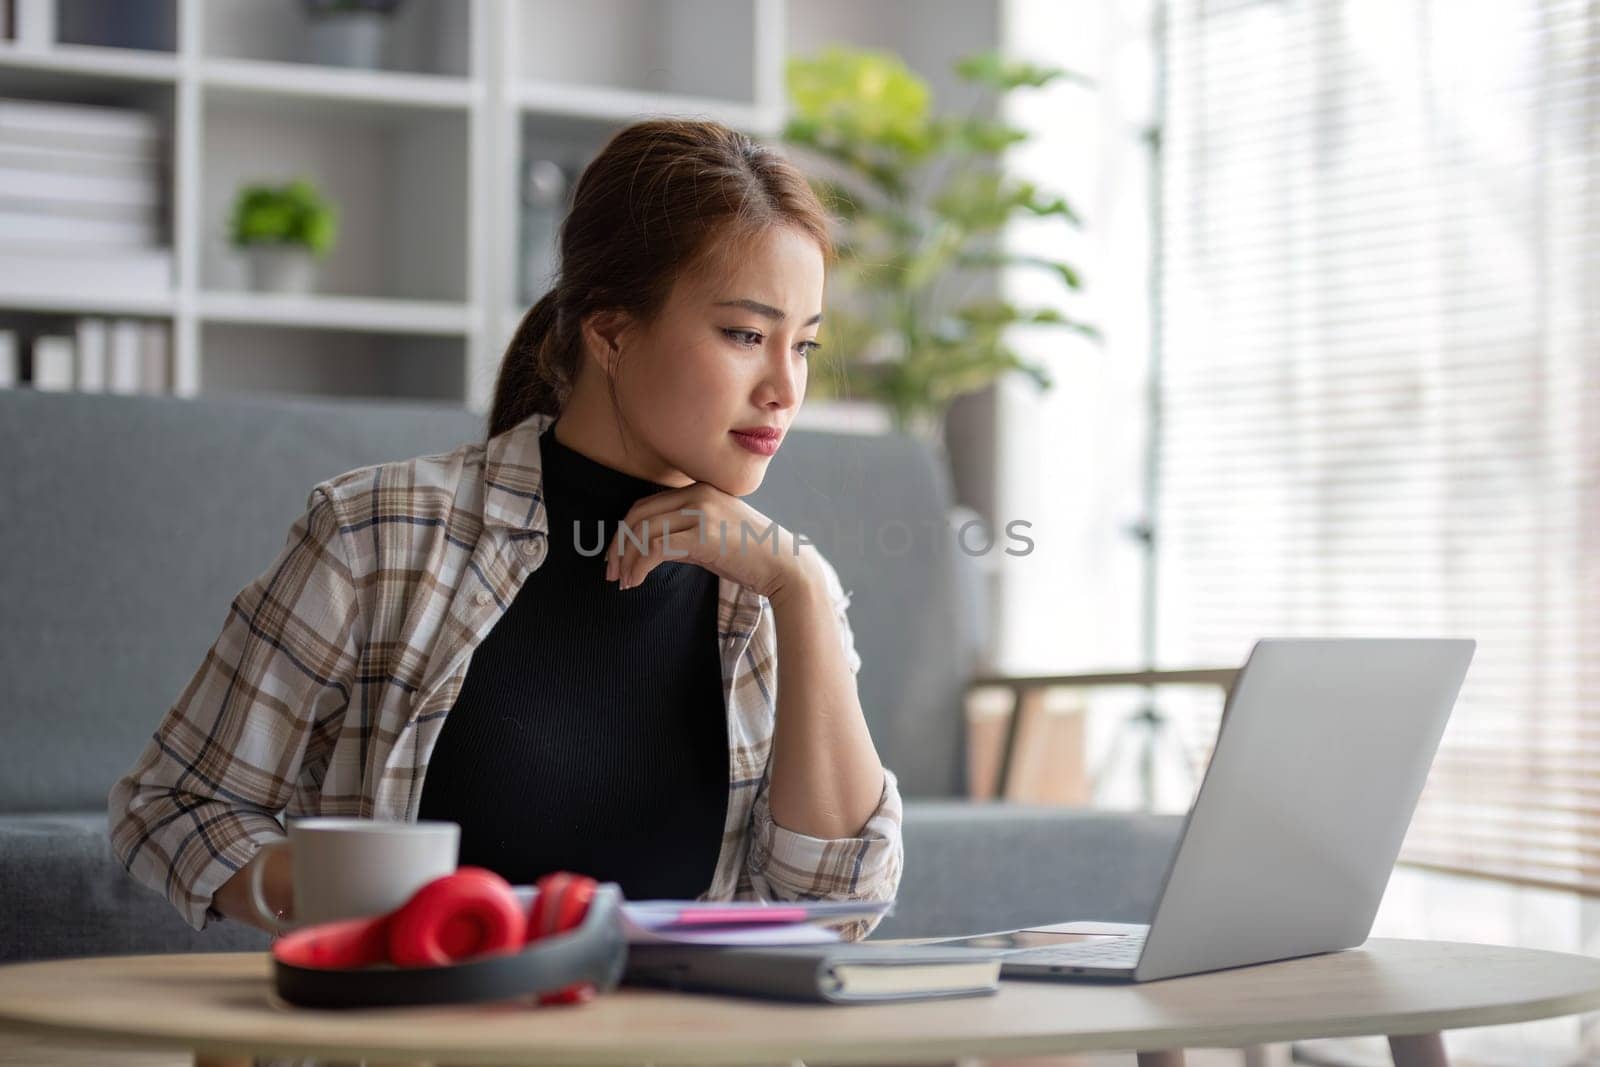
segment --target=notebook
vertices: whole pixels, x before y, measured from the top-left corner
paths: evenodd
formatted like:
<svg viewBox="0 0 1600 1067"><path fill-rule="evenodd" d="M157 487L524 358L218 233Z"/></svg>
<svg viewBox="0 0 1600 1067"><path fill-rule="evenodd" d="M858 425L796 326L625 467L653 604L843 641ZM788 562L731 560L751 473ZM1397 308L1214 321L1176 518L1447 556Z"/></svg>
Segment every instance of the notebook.
<svg viewBox="0 0 1600 1067"><path fill-rule="evenodd" d="M979 996L998 992L1002 953L987 954L925 946L892 946L858 942L794 946L717 946L662 944L630 944L622 984L776 999L837 1003L873 1003L916 999Z"/></svg>

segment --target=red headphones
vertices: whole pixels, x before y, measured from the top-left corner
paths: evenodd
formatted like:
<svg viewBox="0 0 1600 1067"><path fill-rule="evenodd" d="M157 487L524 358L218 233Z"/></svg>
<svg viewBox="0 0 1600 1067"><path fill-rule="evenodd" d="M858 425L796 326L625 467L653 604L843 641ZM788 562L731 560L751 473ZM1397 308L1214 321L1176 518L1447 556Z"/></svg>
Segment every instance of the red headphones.
<svg viewBox="0 0 1600 1067"><path fill-rule="evenodd" d="M504 878L483 867L464 867L421 886L401 908L381 917L344 920L311 926L282 937L271 947L279 996L295 1005L325 1007L354 1007L492 1000L536 992L540 1004L580 1004L617 985L626 961L626 940L621 927L621 887L563 870L540 878L530 907Z"/></svg>

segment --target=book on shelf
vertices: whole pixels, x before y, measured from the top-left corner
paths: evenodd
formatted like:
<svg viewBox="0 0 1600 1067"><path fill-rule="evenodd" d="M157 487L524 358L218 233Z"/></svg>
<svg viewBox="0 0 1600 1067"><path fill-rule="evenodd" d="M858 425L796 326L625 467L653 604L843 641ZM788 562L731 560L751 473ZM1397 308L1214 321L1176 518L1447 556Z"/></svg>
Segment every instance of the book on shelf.
<svg viewBox="0 0 1600 1067"><path fill-rule="evenodd" d="M34 338L31 346L32 386L36 389L46 391L69 391L75 388L75 358L73 338L68 336L40 335Z"/></svg>
<svg viewBox="0 0 1600 1067"><path fill-rule="evenodd" d="M0 388L15 388L21 384L21 376L20 355L17 332L13 330L0 330ZM0 6L4 6L4 0L0 0Z"/></svg>
<svg viewBox="0 0 1600 1067"><path fill-rule="evenodd" d="M75 328L77 380L76 387L81 392L102 392L106 389L108 333L106 322L102 319L90 317L76 319Z"/></svg>
<svg viewBox="0 0 1600 1067"><path fill-rule="evenodd" d="M143 331L139 320L126 318L112 319L109 334L107 381L108 391L118 394L135 394L141 391L141 378L144 358L141 348Z"/></svg>
<svg viewBox="0 0 1600 1067"><path fill-rule="evenodd" d="M169 332L166 322L159 320L135 320L140 322L141 337L140 342L142 361L140 379L142 393L161 395L169 394L172 390Z"/></svg>
<svg viewBox="0 0 1600 1067"><path fill-rule="evenodd" d="M110 147L72 142L65 145L51 143L45 138L0 134L0 166L23 172L47 172L65 175L111 176L122 179L151 177L152 169L158 178L167 164L159 140L136 146L131 143Z"/></svg>
<svg viewBox="0 0 1600 1067"><path fill-rule="evenodd" d="M161 122L155 115L134 108L9 98L0 98L0 143L29 144L115 154L158 152L163 139Z"/></svg>
<svg viewBox="0 0 1600 1067"><path fill-rule="evenodd" d="M0 158L0 201L11 210L30 210L72 216L96 216L129 219L141 219L158 214L161 204L161 190L158 183L140 175L90 174L11 164Z"/></svg>
<svg viewBox="0 0 1600 1067"><path fill-rule="evenodd" d="M34 50L46 50L54 47L56 40L56 0L9 0L13 25L12 30L15 43L18 47Z"/></svg>
<svg viewBox="0 0 1600 1067"><path fill-rule="evenodd" d="M170 293L174 278L173 254L169 248L113 248L20 242L14 245L0 245L0 291L11 293L72 291L123 292L160 297Z"/></svg>
<svg viewBox="0 0 1600 1067"><path fill-rule="evenodd" d="M155 217L129 219L84 217L11 206L10 201L0 205L0 246L18 242L57 242L65 249L74 248L85 257L109 249L138 249L159 246L162 240L161 222Z"/></svg>

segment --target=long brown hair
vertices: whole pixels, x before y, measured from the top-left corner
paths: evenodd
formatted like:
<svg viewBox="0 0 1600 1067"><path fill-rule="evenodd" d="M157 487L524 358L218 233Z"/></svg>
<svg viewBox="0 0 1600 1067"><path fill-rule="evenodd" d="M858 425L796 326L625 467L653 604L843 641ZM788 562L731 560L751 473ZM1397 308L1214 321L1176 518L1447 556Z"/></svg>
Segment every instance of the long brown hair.
<svg viewBox="0 0 1600 1067"><path fill-rule="evenodd" d="M617 310L644 324L660 313L681 273L705 268L750 237L778 224L796 227L816 240L827 265L836 259L826 210L800 170L777 152L718 122L660 118L635 123L617 132L583 171L559 235L559 270L555 286L525 313L501 360L487 432L492 438L536 413L559 414L570 394L582 357L581 321L593 311Z"/></svg>

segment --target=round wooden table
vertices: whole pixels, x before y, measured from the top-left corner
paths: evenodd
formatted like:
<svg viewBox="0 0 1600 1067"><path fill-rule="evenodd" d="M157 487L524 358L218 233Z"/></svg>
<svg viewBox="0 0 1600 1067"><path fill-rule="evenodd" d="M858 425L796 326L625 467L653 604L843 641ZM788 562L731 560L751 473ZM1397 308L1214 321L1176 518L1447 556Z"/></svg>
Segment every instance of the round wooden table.
<svg viewBox="0 0 1600 1067"><path fill-rule="evenodd" d="M1142 1064L1180 1064L1184 1047L1227 1048L1323 1037L1389 1034L1398 1065L1429 1067L1444 1063L1438 1031L1575 1014L1600 1007L1600 960L1570 954L1462 943L1375 939L1344 952L1141 984L1108 985L1006 980L995 996L874 1005L828 1006L626 988L578 1007L539 1008L527 1002L338 1012L297 1009L276 1001L267 953L95 957L0 966L0 1028L93 1042L116 1041L133 1048L188 1049L198 1056L309 1056L334 1060L526 1065L752 1064L803 1060L807 1064L944 1063L973 1058L1137 1050Z"/></svg>

